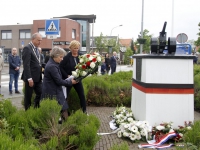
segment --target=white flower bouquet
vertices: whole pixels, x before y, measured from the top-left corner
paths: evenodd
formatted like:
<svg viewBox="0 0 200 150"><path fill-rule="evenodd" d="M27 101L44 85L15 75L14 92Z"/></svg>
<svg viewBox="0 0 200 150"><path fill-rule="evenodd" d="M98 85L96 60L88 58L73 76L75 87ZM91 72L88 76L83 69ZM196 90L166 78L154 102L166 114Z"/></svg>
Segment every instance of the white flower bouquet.
<svg viewBox="0 0 200 150"><path fill-rule="evenodd" d="M151 140L157 142L161 141L161 139L163 139L167 135L171 133L175 133L175 137L174 135L173 137L169 139L174 142L179 142L183 140L183 136L188 130L192 130L191 129L192 122L185 122L185 125L183 126L179 126L179 128L177 129L172 128L173 124L172 122L164 122L156 126L151 127L147 121L136 121L134 118L134 116L131 109L122 106L120 107L116 107L116 108L113 113L112 116L114 120L112 120L113 124L116 127L115 130L118 126L117 132L117 136L120 138L128 138L132 141L134 142L141 141L147 141Z"/></svg>
<svg viewBox="0 0 200 150"><path fill-rule="evenodd" d="M118 137L121 138L123 137L128 138L132 141L134 142L137 141L141 141L139 140L145 141L149 131L149 126L148 122L144 121L137 121L135 120L131 109L121 106L123 107L117 107L115 111L114 110L113 115L114 121L116 126L120 128L120 129L117 133Z"/></svg>
<svg viewBox="0 0 200 150"><path fill-rule="evenodd" d="M101 55L99 53L95 52L92 54L86 54L79 56L79 62L75 67L76 70L74 71L72 71L72 75L74 76L76 81L79 81L83 79L89 75L94 73L98 71L98 66L101 65L102 59Z"/></svg>

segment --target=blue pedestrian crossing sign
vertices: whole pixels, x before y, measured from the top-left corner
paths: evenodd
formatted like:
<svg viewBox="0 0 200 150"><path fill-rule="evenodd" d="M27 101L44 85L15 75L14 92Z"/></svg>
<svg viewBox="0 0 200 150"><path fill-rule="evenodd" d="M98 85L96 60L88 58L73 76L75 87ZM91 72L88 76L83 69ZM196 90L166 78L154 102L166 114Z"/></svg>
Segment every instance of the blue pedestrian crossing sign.
<svg viewBox="0 0 200 150"><path fill-rule="evenodd" d="M59 35L59 20L57 19L49 19L51 20L46 20L45 25L45 34L48 35Z"/></svg>

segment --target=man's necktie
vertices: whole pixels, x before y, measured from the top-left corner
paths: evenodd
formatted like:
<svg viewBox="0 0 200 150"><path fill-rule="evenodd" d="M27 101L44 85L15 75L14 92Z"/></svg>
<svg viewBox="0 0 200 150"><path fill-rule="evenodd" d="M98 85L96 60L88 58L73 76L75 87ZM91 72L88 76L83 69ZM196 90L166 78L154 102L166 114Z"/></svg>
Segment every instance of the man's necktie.
<svg viewBox="0 0 200 150"><path fill-rule="evenodd" d="M35 48L35 50L38 60L39 58L39 53L37 48Z"/></svg>

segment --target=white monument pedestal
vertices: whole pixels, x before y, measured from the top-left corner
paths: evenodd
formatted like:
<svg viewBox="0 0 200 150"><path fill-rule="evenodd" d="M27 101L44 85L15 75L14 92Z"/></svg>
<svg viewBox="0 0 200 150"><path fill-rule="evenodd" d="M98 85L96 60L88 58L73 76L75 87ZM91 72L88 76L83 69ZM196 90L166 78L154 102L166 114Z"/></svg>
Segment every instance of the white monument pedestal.
<svg viewBox="0 0 200 150"><path fill-rule="evenodd" d="M178 55L180 56L172 55L159 55L157 54L153 55L133 55L133 70L132 91L132 95L131 108L133 112L134 116L136 120L145 120L149 122L151 126L158 125L163 122L173 122L173 127L183 126L185 121L194 121L194 95L193 72L193 56L187 55Z"/></svg>

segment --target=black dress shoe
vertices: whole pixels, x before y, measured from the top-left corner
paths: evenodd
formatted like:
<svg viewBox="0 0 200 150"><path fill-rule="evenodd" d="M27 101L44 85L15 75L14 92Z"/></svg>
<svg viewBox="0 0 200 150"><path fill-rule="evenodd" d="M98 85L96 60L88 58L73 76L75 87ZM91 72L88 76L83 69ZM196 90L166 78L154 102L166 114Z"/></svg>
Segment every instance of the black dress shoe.
<svg viewBox="0 0 200 150"><path fill-rule="evenodd" d="M9 94L12 95L12 91L10 91Z"/></svg>
<svg viewBox="0 0 200 150"><path fill-rule="evenodd" d="M15 91L16 94L22 94L18 91Z"/></svg>

